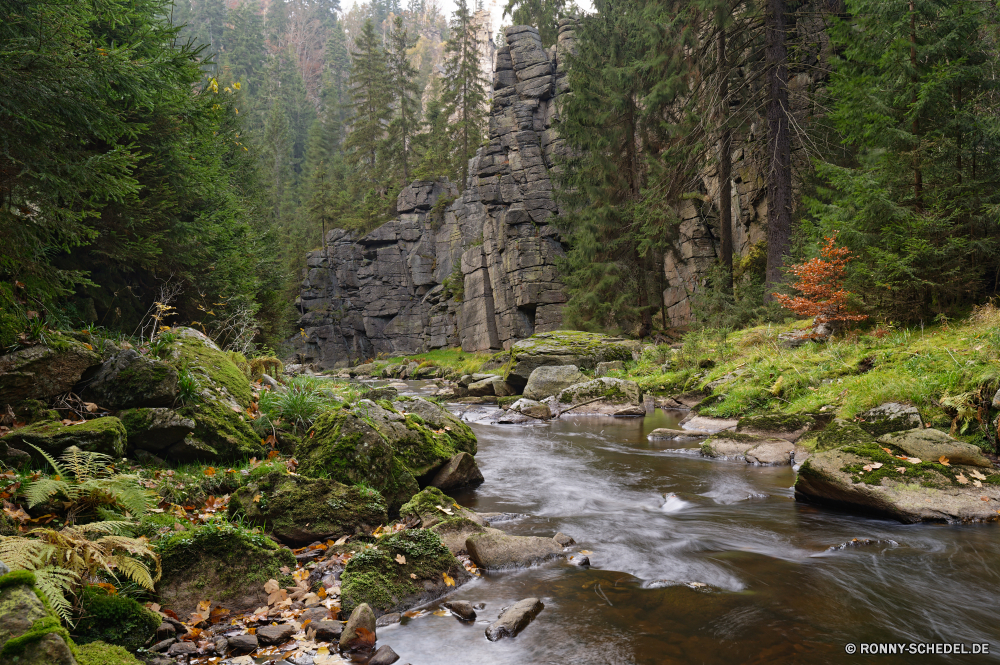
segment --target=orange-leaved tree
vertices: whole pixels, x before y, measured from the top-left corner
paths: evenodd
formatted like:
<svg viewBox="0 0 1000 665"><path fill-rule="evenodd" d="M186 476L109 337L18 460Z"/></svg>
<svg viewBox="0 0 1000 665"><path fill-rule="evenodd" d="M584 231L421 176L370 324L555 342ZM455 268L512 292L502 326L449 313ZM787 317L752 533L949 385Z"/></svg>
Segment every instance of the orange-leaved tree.
<svg viewBox="0 0 1000 665"><path fill-rule="evenodd" d="M790 267L790 271L798 277L798 281L792 286L803 295L792 296L773 294L777 302L783 307L801 316L814 316L816 325L823 324L837 325L852 321L858 321L866 319L868 315L852 313L848 305L849 292L843 288L846 267L852 258L849 248L835 246L837 231L833 235L825 237L825 242L820 249L820 257Z"/></svg>

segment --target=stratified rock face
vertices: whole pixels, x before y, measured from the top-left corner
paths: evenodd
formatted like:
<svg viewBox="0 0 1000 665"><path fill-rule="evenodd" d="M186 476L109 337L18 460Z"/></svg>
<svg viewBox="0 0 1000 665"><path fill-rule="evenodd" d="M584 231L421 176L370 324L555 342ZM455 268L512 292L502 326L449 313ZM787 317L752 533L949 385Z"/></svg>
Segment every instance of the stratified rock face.
<svg viewBox="0 0 1000 665"><path fill-rule="evenodd" d="M558 47L544 50L536 28L516 25L507 29L507 45L497 51L488 141L470 162L469 177L461 197L455 184L446 180L413 182L400 193L396 204L400 216L359 239L339 229L328 232L324 248L307 254L307 267L298 302L301 333L291 338L297 361L326 369L346 366L381 353L400 356L460 344L467 352L507 348L516 340L559 327L566 296L555 265L564 250L559 234L547 221L558 212L551 179L557 158L566 154L564 142L557 137L557 97L568 90L565 68L559 57L572 48L575 22L562 21Z"/></svg>

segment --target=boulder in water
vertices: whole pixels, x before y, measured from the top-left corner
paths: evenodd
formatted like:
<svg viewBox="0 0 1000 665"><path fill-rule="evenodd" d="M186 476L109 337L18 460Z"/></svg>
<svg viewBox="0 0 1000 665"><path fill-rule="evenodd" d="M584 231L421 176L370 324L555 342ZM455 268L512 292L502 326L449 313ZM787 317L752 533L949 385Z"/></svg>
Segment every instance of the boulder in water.
<svg viewBox="0 0 1000 665"><path fill-rule="evenodd" d="M486 528L481 532L470 535L466 541L466 548L472 560L481 568L488 570L501 570L520 567L525 567L563 555L561 545L551 538L528 536L510 536L497 529Z"/></svg>
<svg viewBox="0 0 1000 665"><path fill-rule="evenodd" d="M499 618L486 629L486 636L491 641L496 641L505 637L512 637L516 635L529 625L532 620L541 612L544 607L543 603L537 598L526 598L503 610Z"/></svg>
<svg viewBox="0 0 1000 665"><path fill-rule="evenodd" d="M604 377L571 386L559 392L555 400L561 413L571 412L580 415L586 414L597 415L645 415L645 408L641 391L636 382L620 379ZM635 414L630 412L624 413L631 408L635 410Z"/></svg>
<svg viewBox="0 0 1000 665"><path fill-rule="evenodd" d="M531 400L540 400L557 394L564 389L576 384L587 382L587 377L581 373L576 365L556 365L552 366L542 366L533 370L523 391L524 397Z"/></svg>

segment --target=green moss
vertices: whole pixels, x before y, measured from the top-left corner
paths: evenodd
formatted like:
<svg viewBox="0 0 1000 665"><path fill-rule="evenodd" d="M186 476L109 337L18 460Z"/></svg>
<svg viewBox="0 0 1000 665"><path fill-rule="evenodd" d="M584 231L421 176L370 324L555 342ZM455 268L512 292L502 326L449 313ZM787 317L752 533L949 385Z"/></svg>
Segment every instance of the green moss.
<svg viewBox="0 0 1000 665"><path fill-rule="evenodd" d="M177 336L170 346L170 357L168 361L178 370L185 369L206 379L217 392L223 390L245 408L249 406L252 395L248 378L226 353L209 345L204 337L192 329L179 328L174 331ZM202 386L206 385L206 381L199 381Z"/></svg>
<svg viewBox="0 0 1000 665"><path fill-rule="evenodd" d="M148 394L151 389L164 381L171 375L172 371L169 365L162 363L156 362L154 363L134 363L117 374L115 387L116 391L122 394Z"/></svg>
<svg viewBox="0 0 1000 665"><path fill-rule="evenodd" d="M931 482L939 479L949 481L958 487L957 476L953 468L945 466L937 462L921 462L914 465L896 456L905 454L893 445L884 445L874 442L855 445L844 446L843 450L863 458L866 462L844 466L841 470L852 475L852 482L879 485L884 477L893 480L922 480L931 483L927 486L938 487L941 482ZM863 466L869 466L871 462L882 463L879 468L866 471ZM885 447L892 451L892 454L886 452ZM898 472L899 467L904 469L903 473Z"/></svg>
<svg viewBox="0 0 1000 665"><path fill-rule="evenodd" d="M401 517L419 517L430 514L440 513L436 506L448 508L456 503L454 499L446 495L439 489L435 487L427 487L415 495L405 504L400 509L400 513Z"/></svg>
<svg viewBox="0 0 1000 665"><path fill-rule="evenodd" d="M58 618L50 615L42 618L34 622L27 632L6 641L0 651L0 656L11 659L9 662L16 662L18 657L23 654L28 646L40 640L49 634L58 634L69 645L74 645L67 631L62 626Z"/></svg>
<svg viewBox="0 0 1000 665"><path fill-rule="evenodd" d="M137 660L134 656L121 646L112 645L97 641L82 645L77 647L77 665L141 665L141 661Z"/></svg>
<svg viewBox="0 0 1000 665"><path fill-rule="evenodd" d="M192 455L187 461L198 459L217 461L229 461L257 456L261 456L264 452L260 437L242 413L237 414L222 402L214 400L205 400L194 406L190 406L179 409L178 414L195 420L194 438L207 446L203 455Z"/></svg>
<svg viewBox="0 0 1000 665"><path fill-rule="evenodd" d="M57 421L43 421L15 430L3 438L10 445L30 453L40 464L45 462L30 446L35 445L51 455L58 456L67 448L74 445L85 451L99 452L120 458L125 452L126 430L121 421L116 417L106 416L74 425L64 425Z"/></svg>
<svg viewBox="0 0 1000 665"><path fill-rule="evenodd" d="M98 641L123 647L133 651L142 646L155 632L161 622L161 618L138 603L134 599L118 595L110 595L100 587L87 586L83 591L79 599L79 618L73 633L74 639L81 644Z"/></svg>
<svg viewBox="0 0 1000 665"><path fill-rule="evenodd" d="M472 520L465 517L452 517L446 519L430 528L430 530L438 534L466 531L470 529L483 530L483 526L477 523Z"/></svg>
<svg viewBox="0 0 1000 665"><path fill-rule="evenodd" d="M762 414L755 416L750 416L740 419L738 426L739 430L748 429L754 429L760 431L788 433L797 431L802 428L810 426L813 422L813 418L804 414Z"/></svg>
<svg viewBox="0 0 1000 665"><path fill-rule="evenodd" d="M736 431L726 431L714 435L706 439L706 444L712 441L723 439L744 443L757 443L763 440L760 436L745 433Z"/></svg>
<svg viewBox="0 0 1000 665"><path fill-rule="evenodd" d="M133 437L148 430L151 420L150 409L144 408L135 408L120 412L118 416L126 430L128 437Z"/></svg>
<svg viewBox="0 0 1000 665"><path fill-rule="evenodd" d="M0 589L6 588L11 586L24 585L34 587L35 581L35 577L33 572L25 570L14 570L0 577Z"/></svg>
<svg viewBox="0 0 1000 665"><path fill-rule="evenodd" d="M834 420L822 430L808 434L798 441L798 445L801 445L812 451L818 452L849 445L874 443L874 438L854 423L837 420Z"/></svg>

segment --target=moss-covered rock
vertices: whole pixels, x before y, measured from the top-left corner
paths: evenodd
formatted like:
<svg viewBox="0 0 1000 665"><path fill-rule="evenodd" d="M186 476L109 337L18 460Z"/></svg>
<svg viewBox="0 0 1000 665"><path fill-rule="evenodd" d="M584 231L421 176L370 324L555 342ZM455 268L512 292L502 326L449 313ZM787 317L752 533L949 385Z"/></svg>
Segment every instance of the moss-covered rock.
<svg viewBox="0 0 1000 665"><path fill-rule="evenodd" d="M29 399L42 399L70 391L88 368L101 364L101 358L90 346L58 332L45 333L44 342L0 356L0 404Z"/></svg>
<svg viewBox="0 0 1000 665"><path fill-rule="evenodd" d="M378 616L394 612L401 612L416 605L425 603L443 595L453 586L463 583L470 577L462 565L442 542L438 535L425 529L412 529L379 539L374 546L357 553L347 563L341 581L341 616L344 620L356 606L366 602ZM446 575L452 580L449 585Z"/></svg>
<svg viewBox="0 0 1000 665"><path fill-rule="evenodd" d="M799 439L797 443L812 452L819 452L833 449L846 445L855 445L875 442L874 437L857 425L840 419L835 419L822 430L808 433Z"/></svg>
<svg viewBox="0 0 1000 665"><path fill-rule="evenodd" d="M77 647L77 665L142 665L142 661L137 659L123 647L98 641L82 645Z"/></svg>
<svg viewBox="0 0 1000 665"><path fill-rule="evenodd" d="M75 665L75 646L68 633L35 586L35 578L32 572L19 570L0 575L0 662L21 665Z"/></svg>
<svg viewBox="0 0 1000 665"><path fill-rule="evenodd" d="M431 486L424 489L412 496L410 500L400 508L400 517L404 519L419 519L422 528L429 528L447 519L459 517L470 519L478 523L482 523L482 519L473 511L462 508L449 496L436 487Z"/></svg>
<svg viewBox="0 0 1000 665"><path fill-rule="evenodd" d="M59 420L60 418L58 411L49 407L46 403L40 400L24 400L9 404L14 414L15 420L26 424L32 424L46 420Z"/></svg>
<svg viewBox="0 0 1000 665"><path fill-rule="evenodd" d="M183 616L195 611L199 601L210 599L235 612L249 611L266 603L267 595L262 588L272 577L284 586L294 584L293 580L279 570L284 566L295 568L295 560L290 550L282 548L266 536L226 522L215 522L176 534L157 543L156 548L161 557L163 575L156 587L161 604Z"/></svg>
<svg viewBox="0 0 1000 665"><path fill-rule="evenodd" d="M136 408L121 412L118 416L127 431L127 441L129 449L139 449L154 452L159 452L179 442L194 431L196 424L193 419L185 417L173 409L163 408Z"/></svg>
<svg viewBox="0 0 1000 665"><path fill-rule="evenodd" d="M761 436L739 432L723 432L712 435L701 444L702 455L715 458L743 460L749 463L770 466L791 464L794 445L788 440L770 436Z"/></svg>
<svg viewBox="0 0 1000 665"><path fill-rule="evenodd" d="M45 462L31 446L36 446L55 458L59 457L69 446L76 446L82 450L102 453L115 457L120 457L125 453L126 433L124 425L117 417L108 416L73 425L65 425L57 421L44 421L25 427L14 430L0 439L9 446L29 453L40 463Z"/></svg>
<svg viewBox="0 0 1000 665"><path fill-rule="evenodd" d="M636 382L615 378L604 377L573 385L560 391L555 400L558 409L562 412L571 411L576 414L613 415L628 415L645 414L641 390Z"/></svg>
<svg viewBox="0 0 1000 665"><path fill-rule="evenodd" d="M859 426L874 437L879 437L888 433L909 430L923 427L924 423L917 408L911 405L893 402L883 404L855 415L855 420Z"/></svg>
<svg viewBox="0 0 1000 665"><path fill-rule="evenodd" d="M762 414L754 416L745 416L739 419L737 427L737 432L755 435L777 437L791 441L795 441L812 428L815 422L813 417L803 414Z"/></svg>
<svg viewBox="0 0 1000 665"><path fill-rule="evenodd" d="M969 480L982 470L976 467L948 466L929 461L910 461L897 449L884 443L867 442L827 450L813 454L800 467L795 486L795 495L797 500L836 506L857 512L889 516L908 523L924 521L994 521L1000 518L1000 486L983 483L977 488Z"/></svg>
<svg viewBox="0 0 1000 665"><path fill-rule="evenodd" d="M480 523L463 516L457 516L445 519L435 524L429 529L440 537L444 545L454 554L466 551L466 541L470 535L484 532L486 527Z"/></svg>
<svg viewBox="0 0 1000 665"><path fill-rule="evenodd" d="M161 621L161 617L147 609L133 599L123 596L110 594L102 588L90 586L85 588L79 599L79 610L78 619L71 635L78 644L94 642L102 642L123 647L133 652L144 645L154 634Z"/></svg>
<svg viewBox="0 0 1000 665"><path fill-rule="evenodd" d="M164 407L172 405L178 393L178 371L172 366L156 359L142 356L132 349L126 349L104 362L94 375L81 382L80 392L82 396L103 406L115 409L125 409L143 407Z"/></svg>
<svg viewBox="0 0 1000 665"><path fill-rule="evenodd" d="M377 526L388 522L385 501L379 492L366 486L348 486L333 480L311 478L274 471L238 490L233 494L229 504L229 511L232 516L242 517L260 526L283 542L298 546L328 538L369 533Z"/></svg>
<svg viewBox="0 0 1000 665"><path fill-rule="evenodd" d="M598 363L618 360L630 362L633 358L633 351L638 351L638 342L599 334L575 331L554 331L536 334L529 338L516 342L503 356L505 381L518 389L523 389L527 384L532 372L539 367L547 365L572 365L586 369L594 369Z"/></svg>
<svg viewBox="0 0 1000 665"><path fill-rule="evenodd" d="M392 513L419 490L416 478L428 478L459 452L475 453L476 441L469 427L455 418L442 407L420 398L384 406L364 399L351 408L327 412L318 418L308 436L303 439L296 453L300 462L299 473L309 476L326 477L350 485L365 483L383 494Z"/></svg>
<svg viewBox="0 0 1000 665"><path fill-rule="evenodd" d="M246 410L250 404L252 396L249 380L226 353L222 351L205 335L191 328L177 328L172 330L175 337L168 347L166 361L179 371L189 373L198 385L199 396L197 403L178 410L181 415L195 421L195 429L193 434L165 451L166 458L181 461L228 461L263 454L260 438L251 426Z"/></svg>

